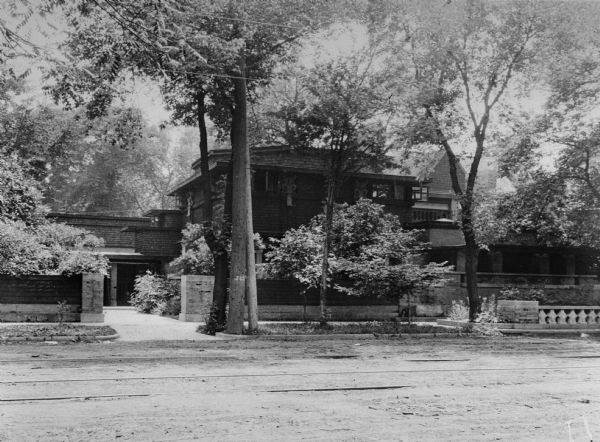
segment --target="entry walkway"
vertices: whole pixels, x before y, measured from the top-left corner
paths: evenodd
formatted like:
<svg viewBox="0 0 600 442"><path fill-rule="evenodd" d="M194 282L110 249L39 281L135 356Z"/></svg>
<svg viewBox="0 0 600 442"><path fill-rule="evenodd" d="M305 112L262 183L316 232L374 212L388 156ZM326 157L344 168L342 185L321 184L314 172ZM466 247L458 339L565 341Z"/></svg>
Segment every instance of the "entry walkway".
<svg viewBox="0 0 600 442"><path fill-rule="evenodd" d="M177 321L179 320L170 318L162 317L156 315L139 313L132 307L104 307L105 323L115 329L120 336L119 341L186 340L200 341L203 340L222 340L228 338L219 336L215 337L196 332L199 323Z"/></svg>

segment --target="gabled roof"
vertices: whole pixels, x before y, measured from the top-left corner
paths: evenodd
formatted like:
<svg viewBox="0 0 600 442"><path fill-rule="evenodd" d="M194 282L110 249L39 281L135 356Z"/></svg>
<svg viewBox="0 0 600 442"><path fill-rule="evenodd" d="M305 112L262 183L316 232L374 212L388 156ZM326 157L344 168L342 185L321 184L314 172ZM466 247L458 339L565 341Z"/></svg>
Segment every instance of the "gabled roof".
<svg viewBox="0 0 600 442"><path fill-rule="evenodd" d="M435 170L441 161L447 158L447 153L441 147L428 150L421 150L417 152L412 152L407 155L402 152L392 152L391 155L398 164L397 170L403 173L414 176L420 182L426 182L432 179ZM465 170L459 160L457 164L459 171L465 174Z"/></svg>
<svg viewBox="0 0 600 442"><path fill-rule="evenodd" d="M257 146L250 149L251 164L262 169L269 169L301 173L319 173L327 170L327 157L325 152L316 149L312 150L296 150L284 145L275 145L273 146ZM413 176L401 174L398 169L387 169L380 171L364 168L356 173L357 176L408 181L416 181ZM209 168L225 174L231 158L231 149L220 149L209 151ZM192 164L194 171L191 176L177 184L169 191L169 195L173 195L191 185L202 178L199 159Z"/></svg>

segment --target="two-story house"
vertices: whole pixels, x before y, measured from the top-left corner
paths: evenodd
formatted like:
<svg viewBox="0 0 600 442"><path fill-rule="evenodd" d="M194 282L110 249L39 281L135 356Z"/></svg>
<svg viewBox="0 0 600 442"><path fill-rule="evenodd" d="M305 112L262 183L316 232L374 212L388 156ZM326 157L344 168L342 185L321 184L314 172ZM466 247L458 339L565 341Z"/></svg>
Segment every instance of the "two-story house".
<svg viewBox="0 0 600 442"><path fill-rule="evenodd" d="M313 217L322 211L326 187L327 158L320 151L297 151L285 146L264 146L251 149L253 220L254 230L264 237L281 237L286 230L306 223ZM413 189L419 184L413 176L399 174L394 170L386 170L379 172L360 170L355 173L347 175L341 184L337 197L338 202L352 203L362 197L368 197L385 206L388 211L397 215L404 222L408 224L413 220ZM204 195L203 184L204 177L200 171L200 164L197 160L192 166L194 171L192 175L172 189L170 194L177 197L185 222L197 223L206 221L206 204L212 204L217 211L222 207L223 192L214 192L210 200ZM218 183L228 171L231 158L231 150L214 150L209 152L209 165L214 188L219 188Z"/></svg>

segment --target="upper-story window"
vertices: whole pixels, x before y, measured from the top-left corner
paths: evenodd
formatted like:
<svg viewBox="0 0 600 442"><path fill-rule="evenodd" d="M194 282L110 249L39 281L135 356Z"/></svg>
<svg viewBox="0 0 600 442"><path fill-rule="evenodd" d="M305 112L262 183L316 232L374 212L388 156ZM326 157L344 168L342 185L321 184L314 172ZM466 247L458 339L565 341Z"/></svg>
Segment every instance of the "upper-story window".
<svg viewBox="0 0 600 442"><path fill-rule="evenodd" d="M277 172L259 170L254 173L253 178L253 185L255 190L259 192L267 192L271 193L278 192L280 187L280 176Z"/></svg>
<svg viewBox="0 0 600 442"><path fill-rule="evenodd" d="M420 186L416 187L413 187L413 200L416 201L428 201L429 197L429 188L425 186Z"/></svg>
<svg viewBox="0 0 600 442"><path fill-rule="evenodd" d="M376 184L372 184L371 189L371 198L390 199L394 199L394 190L391 184L384 183L382 184L378 183Z"/></svg>

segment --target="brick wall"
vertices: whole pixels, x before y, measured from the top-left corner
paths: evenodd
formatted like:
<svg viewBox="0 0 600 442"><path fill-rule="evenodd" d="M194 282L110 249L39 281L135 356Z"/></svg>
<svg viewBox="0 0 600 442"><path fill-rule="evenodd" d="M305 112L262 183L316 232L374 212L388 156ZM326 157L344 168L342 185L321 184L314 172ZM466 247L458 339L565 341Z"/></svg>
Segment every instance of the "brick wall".
<svg viewBox="0 0 600 442"><path fill-rule="evenodd" d="M84 229L97 236L104 239L106 247L130 248L134 247L134 233L131 231L123 231L124 228L131 226L141 227L150 225L151 220L149 218L129 217L119 217L69 214L63 214L51 213L48 217L55 221Z"/></svg>
<svg viewBox="0 0 600 442"><path fill-rule="evenodd" d="M301 292L303 287L296 280L278 279L257 279L258 305L304 305L304 298ZM379 305L386 305L395 304L391 300L384 298L361 296L352 296L336 290L330 290L328 294L327 302L329 306L356 306ZM309 289L306 294L307 301L307 305L319 306L319 291L316 289Z"/></svg>
<svg viewBox="0 0 600 442"><path fill-rule="evenodd" d="M71 322L80 320L82 292L82 275L69 277L61 276L30 275L19 278L1 275L0 280L0 322L42 322L58 320L58 302L66 300L68 312L63 320Z"/></svg>
<svg viewBox="0 0 600 442"><path fill-rule="evenodd" d="M181 231L177 229L145 228L137 228L135 231L135 251L144 255L171 256L173 257L179 255L181 248Z"/></svg>
<svg viewBox="0 0 600 442"><path fill-rule="evenodd" d="M58 275L30 275L22 277L16 277L0 275L0 304L55 304L59 301L65 300L70 304L75 304L80 305L81 301L81 296L82 280L80 275L78 276L67 277Z"/></svg>

